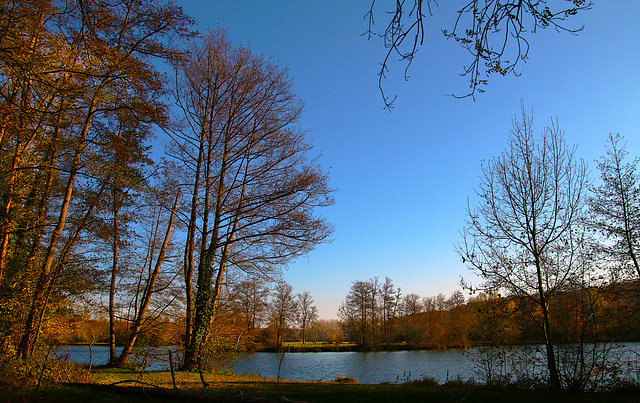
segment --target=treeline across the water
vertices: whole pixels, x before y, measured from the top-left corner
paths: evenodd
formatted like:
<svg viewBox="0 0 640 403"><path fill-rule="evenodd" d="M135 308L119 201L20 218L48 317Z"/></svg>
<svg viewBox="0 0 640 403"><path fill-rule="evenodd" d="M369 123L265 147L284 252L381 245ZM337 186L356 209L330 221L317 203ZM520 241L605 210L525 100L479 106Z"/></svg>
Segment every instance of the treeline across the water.
<svg viewBox="0 0 640 403"><path fill-rule="evenodd" d="M340 321L345 341L354 343L361 349L424 349L465 348L473 346L494 345L537 344L544 342L540 330L542 323L542 314L534 296L521 296L479 293L466 299L461 291L455 291L448 297L443 294L432 297L421 297L416 294L402 295L389 278L382 284L376 277L366 281L355 281L339 311ZM556 343L631 341L640 341L640 283L635 280L601 286L559 291L552 296L550 316Z"/></svg>
<svg viewBox="0 0 640 403"><path fill-rule="evenodd" d="M402 295L386 278L387 292L355 294L356 289L365 290L380 283L375 278L364 282L356 281L339 312L340 320L319 320L316 314L306 321L306 329L301 328L301 301L311 297L307 293L290 295L291 310L283 328L279 329L275 314L277 291L265 292L256 307L243 309L239 299L227 299L221 309L226 320L217 322L215 341L221 357L226 353L246 351L285 351L296 352L466 348L475 346L539 344L543 343L540 333L541 314L537 305L529 298L480 293L465 299L461 291L423 298L415 294ZM557 293L553 298L552 325L559 344L578 343L585 340L605 342L640 341L640 283L635 280L598 287L594 287ZM56 322L60 329L51 340L58 344L109 343L109 322L105 319L93 319L77 314L59 316ZM157 320L140 336L139 343L144 346L162 346L179 344L184 337L184 323L167 317L162 320ZM115 330L117 345L123 345L129 336L128 321L117 321ZM356 296L375 295L373 299L355 301ZM349 310L346 305L357 306L362 310Z"/></svg>

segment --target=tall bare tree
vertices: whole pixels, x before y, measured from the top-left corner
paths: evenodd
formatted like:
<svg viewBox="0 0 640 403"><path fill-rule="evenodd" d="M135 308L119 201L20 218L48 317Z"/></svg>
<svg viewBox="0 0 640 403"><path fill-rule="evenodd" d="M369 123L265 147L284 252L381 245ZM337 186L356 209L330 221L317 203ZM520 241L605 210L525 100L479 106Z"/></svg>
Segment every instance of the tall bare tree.
<svg viewBox="0 0 640 403"><path fill-rule="evenodd" d="M485 282L479 287L489 290L504 290L514 296L530 300L539 312L534 315L539 321L543 334L551 387L557 389L561 387L554 349L554 338L550 324L550 304L552 295L565 286L577 270L574 251L581 240L576 239L576 228L582 219L586 182L586 164L574 156L575 147L568 147L556 122L544 129L538 138L534 134L533 119L527 116L523 103L521 121L514 120L508 147L501 155L490 160L483 167L482 180L476 191L479 201L474 210L469 206L467 224L462 232L463 242L456 247L464 263Z"/></svg>
<svg viewBox="0 0 640 403"><path fill-rule="evenodd" d="M314 216L314 208L332 204L326 175L313 160L307 160L308 146L297 124L302 110L301 103L291 92L291 84L285 72L272 63L254 55L246 48L232 46L223 30L204 35L203 41L192 48L189 59L178 65L176 94L185 116L186 128L175 135L174 155L187 167L187 180L193 195L188 225L191 231L186 246L185 278L188 283L193 275L197 277L189 339L185 354L184 368L194 368L210 328L215 321L215 312L224 277L230 266L249 272L268 274L327 239L330 233L330 226L323 220ZM198 255L197 273L193 273L196 251ZM187 289L187 300L191 298Z"/></svg>
<svg viewBox="0 0 640 403"><path fill-rule="evenodd" d="M162 218L163 212L168 207L160 205L157 209L156 224L151 232L152 234L147 254L149 262L150 270L144 270L148 273L144 278L144 283L140 292L139 303L136 304L136 312L129 330L129 335L123 347L121 354L114 360L110 363L120 366L124 365L128 360L136 341L143 329L151 303L153 295L158 292L161 287L157 286L161 272L161 268L166 258L167 251L169 247L174 223L174 218L179 204L180 196L180 189L178 188L173 205L171 208L163 239L158 248L157 254L154 252L160 237L159 229ZM155 263L151 263L155 259Z"/></svg>
<svg viewBox="0 0 640 403"><path fill-rule="evenodd" d="M381 324L385 343L389 346L391 343L394 330L394 322L399 313L399 309L401 300L401 293L400 288L396 289L393 283L393 280L386 276L385 281L381 286Z"/></svg>
<svg viewBox="0 0 640 403"><path fill-rule="evenodd" d="M357 343L361 347L366 349L375 346L378 323L377 324L378 312L375 312L380 305L379 280L375 277L366 281L353 281L350 290L344 301L339 307L338 314L344 333ZM379 288L374 290L374 287Z"/></svg>
<svg viewBox="0 0 640 403"><path fill-rule="evenodd" d="M305 291L304 293L299 293L296 297L297 301L298 313L297 321L302 334L302 343L306 344L308 331L318 319L318 309L313 303L314 301L309 292Z"/></svg>
<svg viewBox="0 0 640 403"><path fill-rule="evenodd" d="M269 306L270 315L269 324L275 331L275 346L279 348L281 347L287 332L295 322L298 315L298 305L291 285L281 280L275 287Z"/></svg>

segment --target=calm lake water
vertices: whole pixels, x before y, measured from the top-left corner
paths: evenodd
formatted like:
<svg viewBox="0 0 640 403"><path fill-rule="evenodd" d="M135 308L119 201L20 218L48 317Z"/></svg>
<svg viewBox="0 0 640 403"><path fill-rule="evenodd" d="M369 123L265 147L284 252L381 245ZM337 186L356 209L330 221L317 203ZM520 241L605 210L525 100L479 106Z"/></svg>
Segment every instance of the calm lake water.
<svg viewBox="0 0 640 403"><path fill-rule="evenodd" d="M487 355L478 349L461 350L457 349L443 350L376 352L333 352L311 353L267 353L241 354L232 369L237 373L258 375L263 377L276 378L280 366L280 378L295 380L314 380L329 381L341 376L347 376L355 379L361 383L400 383L430 377L441 383L454 379L467 380L473 378L479 381L476 370L486 364ZM504 366L503 372L508 373L518 370L513 363L531 374L544 369L545 362L543 354L529 351L524 354L525 347L497 349L501 357L510 356L510 364ZM638 357L640 353L640 343L625 343L618 346L609 356L611 360L620 364L622 370L629 378L638 380L640 376ZM88 346L72 346L58 350L58 357L81 363L90 363L90 352ZM157 359L149 358L146 363L148 370L168 369L168 361L166 349L152 353ZM109 350L107 346L93 346L93 365L99 365L108 363ZM493 365L501 365L494 359ZM526 357L518 363L519 357Z"/></svg>
<svg viewBox="0 0 640 403"><path fill-rule="evenodd" d="M468 364L463 350L414 351L370 352L285 353L284 355L273 353L258 353L240 356L234 367L235 372L245 374L252 373L271 378L277 377L281 357L280 377L284 379L301 380L319 380L326 381L333 380L340 376L349 376L361 383L380 383L384 382L399 383L431 376L441 383L459 377L465 380L473 376L473 366Z"/></svg>

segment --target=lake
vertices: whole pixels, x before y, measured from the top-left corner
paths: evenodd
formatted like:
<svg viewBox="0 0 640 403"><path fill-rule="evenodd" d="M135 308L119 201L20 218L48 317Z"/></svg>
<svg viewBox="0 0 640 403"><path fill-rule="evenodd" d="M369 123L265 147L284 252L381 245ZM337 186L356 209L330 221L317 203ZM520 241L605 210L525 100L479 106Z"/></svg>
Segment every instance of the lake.
<svg viewBox="0 0 640 403"><path fill-rule="evenodd" d="M359 383L380 383L385 382L398 383L430 377L442 383L449 379L461 378L467 379L473 376L473 366L469 365L463 350L452 349L448 350L373 352L333 352L311 353L260 353L241 355L234 366L234 372L245 374L252 373L271 378L277 378L280 359L282 358L280 377L284 379L331 381L342 375L356 379Z"/></svg>
<svg viewBox="0 0 640 403"><path fill-rule="evenodd" d="M269 378L277 378L280 365L280 379L331 381L342 375L356 379L359 383L399 383L431 377L441 383L456 379L467 380L471 378L482 381L478 376L477 369L485 370L490 367L494 374L511 374L515 373L533 375L545 373L545 355L534 347L523 347L496 348L491 350L474 348L465 350L458 349L380 352L331 352L309 353L266 353L240 354L232 369L238 374L252 374ZM611 361L620 366L621 372L628 378L640 380L640 369L638 362L640 343L626 343L617 345L609 355ZM58 350L59 357L82 363L89 363L90 355L88 346L71 346ZM149 370L169 369L166 349L153 350L152 357L146 363ZM101 365L108 363L109 349L105 346L93 346L93 365Z"/></svg>

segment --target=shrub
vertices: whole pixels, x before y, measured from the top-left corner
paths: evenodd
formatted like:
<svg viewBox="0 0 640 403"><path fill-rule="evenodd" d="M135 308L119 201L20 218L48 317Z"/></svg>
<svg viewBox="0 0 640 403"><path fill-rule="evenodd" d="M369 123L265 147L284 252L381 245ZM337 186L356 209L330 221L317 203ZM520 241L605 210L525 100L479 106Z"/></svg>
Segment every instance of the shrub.
<svg viewBox="0 0 640 403"><path fill-rule="evenodd" d="M346 376L337 376L334 382L344 384L358 384L359 382L353 378Z"/></svg>

